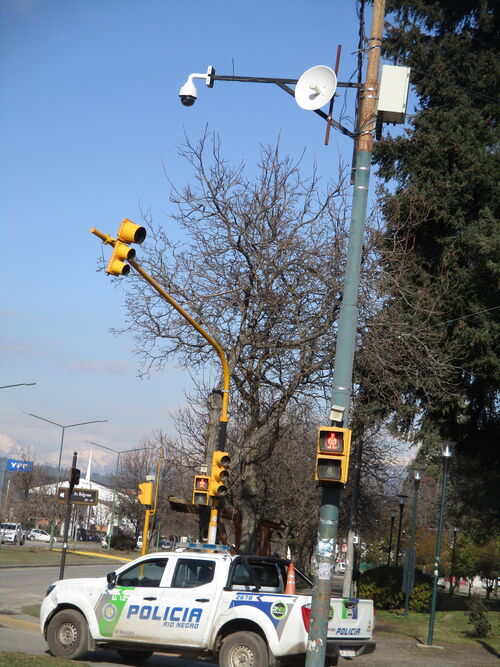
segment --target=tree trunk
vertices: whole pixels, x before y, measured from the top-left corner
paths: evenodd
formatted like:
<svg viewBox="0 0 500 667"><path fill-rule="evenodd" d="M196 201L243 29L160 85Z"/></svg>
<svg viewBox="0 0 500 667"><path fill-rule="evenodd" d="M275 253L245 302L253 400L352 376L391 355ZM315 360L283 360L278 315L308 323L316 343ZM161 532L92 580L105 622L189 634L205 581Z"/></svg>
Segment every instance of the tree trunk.
<svg viewBox="0 0 500 667"><path fill-rule="evenodd" d="M252 461L245 466L245 472L241 482L241 497L240 506L242 529L242 533L240 547L241 552L247 554L254 554L258 553L259 545L259 527L262 517L259 508L259 498L258 483L259 467L256 463Z"/></svg>

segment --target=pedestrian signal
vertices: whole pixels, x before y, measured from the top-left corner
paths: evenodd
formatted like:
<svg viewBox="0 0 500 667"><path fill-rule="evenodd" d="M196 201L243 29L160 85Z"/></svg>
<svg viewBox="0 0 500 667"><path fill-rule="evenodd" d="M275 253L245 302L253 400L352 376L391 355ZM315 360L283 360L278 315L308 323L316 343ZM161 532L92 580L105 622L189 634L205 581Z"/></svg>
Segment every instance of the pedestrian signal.
<svg viewBox="0 0 500 667"><path fill-rule="evenodd" d="M192 504L197 505L209 505L209 477L205 475L195 475L194 479L192 500Z"/></svg>
<svg viewBox="0 0 500 667"><path fill-rule="evenodd" d="M318 434L316 458L315 479L321 483L340 483L344 484L347 482L350 450L351 437L352 431L346 428L328 427L319 427Z"/></svg>
<svg viewBox="0 0 500 667"><path fill-rule="evenodd" d="M73 486L79 485L78 484L80 480L80 469L76 468L77 467L73 467L70 469L69 476L69 483Z"/></svg>
<svg viewBox="0 0 500 667"><path fill-rule="evenodd" d="M221 497L226 495L228 491L227 482L229 474L228 469L231 460L229 455L227 452L215 451L212 457L212 463L209 486L209 495L213 497Z"/></svg>

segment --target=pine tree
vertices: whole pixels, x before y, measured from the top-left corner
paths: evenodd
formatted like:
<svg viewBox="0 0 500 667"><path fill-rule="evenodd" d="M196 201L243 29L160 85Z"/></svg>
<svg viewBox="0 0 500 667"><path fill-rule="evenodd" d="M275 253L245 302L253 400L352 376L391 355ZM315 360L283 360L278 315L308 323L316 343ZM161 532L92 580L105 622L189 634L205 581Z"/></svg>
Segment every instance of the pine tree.
<svg viewBox="0 0 500 667"><path fill-rule="evenodd" d="M387 303L414 325L419 323L437 334L430 354L440 358L451 370L451 390L444 391L439 383L424 386L414 371L400 380L401 406L396 416L404 427L417 428L420 441L428 444L444 437L457 441L457 465L453 477L468 511L489 522L499 518L495 482L499 468L500 418L500 304L498 287L500 270L500 227L498 221L498 132L496 124L497 101L498 21L493 0L393 0L388 7L384 56L395 64L411 66L411 83L419 105L405 134L393 137L388 135L376 144L375 155L379 175L386 183L381 199L387 227L380 246L386 271L397 278Z"/></svg>

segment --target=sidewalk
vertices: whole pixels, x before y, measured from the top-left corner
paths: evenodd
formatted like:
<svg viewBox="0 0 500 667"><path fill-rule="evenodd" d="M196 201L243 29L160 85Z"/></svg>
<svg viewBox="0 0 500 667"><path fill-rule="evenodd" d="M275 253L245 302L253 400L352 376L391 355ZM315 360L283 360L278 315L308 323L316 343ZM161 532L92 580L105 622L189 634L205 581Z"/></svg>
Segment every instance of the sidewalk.
<svg viewBox="0 0 500 667"><path fill-rule="evenodd" d="M461 644L437 644L432 647L418 646L417 640L381 632L375 631L374 637L377 647L373 654L358 657L351 663L353 667L402 667L477 667L498 666L500 657L488 643L488 640L478 641L478 647ZM347 667L347 661L340 659L338 665Z"/></svg>

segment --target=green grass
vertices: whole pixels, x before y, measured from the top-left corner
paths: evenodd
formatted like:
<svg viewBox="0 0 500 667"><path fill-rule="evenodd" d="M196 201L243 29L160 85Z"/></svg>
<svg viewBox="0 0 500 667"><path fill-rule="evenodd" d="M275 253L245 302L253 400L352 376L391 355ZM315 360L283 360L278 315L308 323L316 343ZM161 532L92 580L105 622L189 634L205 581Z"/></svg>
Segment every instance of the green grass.
<svg viewBox="0 0 500 667"><path fill-rule="evenodd" d="M0 651L0 666L19 667L70 667L75 665L74 661L48 656L36 655L30 655L17 652ZM89 663L78 662L79 667L90 667Z"/></svg>
<svg viewBox="0 0 500 667"><path fill-rule="evenodd" d="M37 604L28 605L21 608L22 613L28 615L33 616L38 619L39 618L41 605L40 603L35 603Z"/></svg>
<svg viewBox="0 0 500 667"><path fill-rule="evenodd" d="M24 546L2 545L0 549L0 567L11 566L29 566L52 565L59 565L61 560L61 551L57 550L50 550L46 547L29 546L27 542ZM90 555L73 554L68 552L66 556L66 564L86 564L98 562L108 562L112 566L119 562L124 562L106 558L101 558ZM112 550L110 554L122 558L136 558L137 554ZM61 547L56 545L56 549Z"/></svg>
<svg viewBox="0 0 500 667"><path fill-rule="evenodd" d="M469 636L472 626L465 611L441 611L436 613L433 634L433 643L439 644L439 642L455 644L462 643L476 646L483 642L498 651L500 650L500 611L488 611L488 618L492 628L492 636L479 640ZM413 638L427 644L429 620L429 614L424 613L410 612L408 616L404 616L402 611L388 611L376 610L376 631L385 632Z"/></svg>

